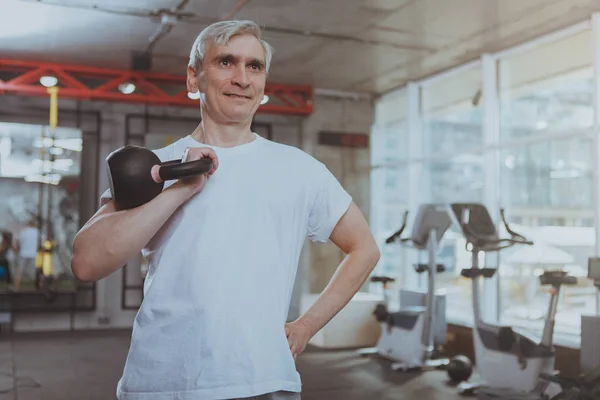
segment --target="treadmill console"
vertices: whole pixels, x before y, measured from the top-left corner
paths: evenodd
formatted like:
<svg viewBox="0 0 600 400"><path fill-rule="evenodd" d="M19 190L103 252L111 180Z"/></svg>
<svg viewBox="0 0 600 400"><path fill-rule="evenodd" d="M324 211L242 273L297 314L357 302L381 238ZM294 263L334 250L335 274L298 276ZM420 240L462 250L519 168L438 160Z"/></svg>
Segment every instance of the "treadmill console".
<svg viewBox="0 0 600 400"><path fill-rule="evenodd" d="M448 214L446 205L440 204L420 204L413 226L411 235L412 243L425 247L429 239L430 231L434 230L436 234L436 241L440 242L445 233L450 226L452 222Z"/></svg>
<svg viewBox="0 0 600 400"><path fill-rule="evenodd" d="M487 209L483 204L477 203L454 203L449 205L449 212L454 222L468 241L477 241L477 239L472 237L471 231L480 238L484 237L491 240L498 240L498 235L496 227Z"/></svg>

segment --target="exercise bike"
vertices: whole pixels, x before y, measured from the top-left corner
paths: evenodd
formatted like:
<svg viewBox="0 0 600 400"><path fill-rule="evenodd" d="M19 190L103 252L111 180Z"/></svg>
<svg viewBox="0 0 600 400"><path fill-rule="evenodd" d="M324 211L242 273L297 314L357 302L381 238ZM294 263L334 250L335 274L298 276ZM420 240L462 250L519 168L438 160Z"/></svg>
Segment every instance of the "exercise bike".
<svg viewBox="0 0 600 400"><path fill-rule="evenodd" d="M600 257L596 256L588 257L588 271L587 278L593 282L595 288L596 306L595 312L589 313L585 313L581 315L581 331L580 338L581 342L580 355L580 368L582 372L587 372L600 366L600 346L598 346L598 339L600 336Z"/></svg>
<svg viewBox="0 0 600 400"><path fill-rule="evenodd" d="M545 387L550 383L554 383L560 385L562 391L549 399L550 400L596 400L600 399L600 366L598 366L585 373L575 378L570 378L552 374L544 373L539 374Z"/></svg>
<svg viewBox="0 0 600 400"><path fill-rule="evenodd" d="M549 400L596 400L600 399L600 365L598 362L598 328L599 315L598 313L591 315L581 315L581 365L582 372L579 376L572 378L564 375L560 373L556 374L540 373L542 384L548 385L552 383L560 385L561 392ZM600 258L596 257L588 257L588 278L594 281L594 286L600 289Z"/></svg>
<svg viewBox="0 0 600 400"><path fill-rule="evenodd" d="M416 264L415 269L418 273L427 272L428 280L428 289L425 300L425 306L403 307L398 312L390 312L388 308L388 297L387 293L390 283L394 282L394 278L383 276L372 276L371 282L383 283L384 292L384 302L376 307L374 314L382 329L381 335L375 350L378 354L393 361L392 369L405 371L417 369L435 369L448 365L449 359L438 359L434 358L437 303L435 292L436 284L436 274L444 271L444 265L436 263L436 255L438 251L438 244L451 223L444 205L424 204L420 206L414 222L411 237L405 238L401 237L405 229L408 213L405 213L403 224L399 230L386 239L386 245L399 242L403 245L421 250L428 249L428 264Z"/></svg>
<svg viewBox="0 0 600 400"><path fill-rule="evenodd" d="M481 384L462 383L458 390L462 394L476 394L480 400L497 399L525 399L540 400L545 388L538 384L541 373L552 373L554 369L555 352L553 346L553 336L555 317L561 285L576 284L577 280L562 271L547 271L540 276L541 285L552 285L551 298L541 341L537 343L524 335L517 333L510 327L483 322L481 318L479 278L492 278L496 272L496 268L479 268L479 252L497 252L515 245L534 245L531 241L511 229L505 218L503 209L501 212L501 218L510 238L501 239L486 207L482 204L470 203L457 203L449 205L449 212L455 224L465 237L467 250L472 252L472 267L462 270L461 275L472 280L472 294L475 324L473 331L476 365L479 372L485 383Z"/></svg>

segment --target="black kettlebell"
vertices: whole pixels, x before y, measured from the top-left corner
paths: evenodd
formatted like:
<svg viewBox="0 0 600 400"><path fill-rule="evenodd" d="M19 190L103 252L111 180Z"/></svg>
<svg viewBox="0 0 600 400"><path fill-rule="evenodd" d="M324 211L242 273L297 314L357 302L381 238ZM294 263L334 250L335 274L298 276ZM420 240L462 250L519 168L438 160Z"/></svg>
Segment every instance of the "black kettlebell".
<svg viewBox="0 0 600 400"><path fill-rule="evenodd" d="M131 209L142 205L150 201L160 194L164 187L164 181L178 179L208 173L212 168L212 160L207 158L188 162L181 162L181 159L162 162L156 154L150 150L141 146L126 145L112 152L106 159L110 189L117 210ZM155 182L151 174L151 170L154 165L160 165L159 171L160 183Z"/></svg>

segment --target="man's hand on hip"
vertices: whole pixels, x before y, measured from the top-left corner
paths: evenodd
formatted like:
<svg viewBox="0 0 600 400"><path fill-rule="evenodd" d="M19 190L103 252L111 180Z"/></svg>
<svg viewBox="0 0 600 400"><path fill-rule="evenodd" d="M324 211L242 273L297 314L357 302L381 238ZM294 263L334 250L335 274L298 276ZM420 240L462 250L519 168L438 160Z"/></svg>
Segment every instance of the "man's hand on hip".
<svg viewBox="0 0 600 400"><path fill-rule="evenodd" d="M302 322L297 320L297 321L286 323L285 330L289 345L290 349L295 360L305 349L307 344L310 339L310 335L308 327Z"/></svg>

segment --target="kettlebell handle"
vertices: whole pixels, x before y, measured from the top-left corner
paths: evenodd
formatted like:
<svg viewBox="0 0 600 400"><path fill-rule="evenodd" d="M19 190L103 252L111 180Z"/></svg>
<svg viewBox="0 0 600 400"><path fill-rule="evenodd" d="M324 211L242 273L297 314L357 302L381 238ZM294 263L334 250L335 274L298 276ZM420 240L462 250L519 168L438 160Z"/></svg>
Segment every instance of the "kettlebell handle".
<svg viewBox="0 0 600 400"><path fill-rule="evenodd" d="M117 210L124 210L138 207L152 200L162 192L165 181L201 175L210 172L212 168L212 159L206 158L182 163L182 159L176 159L164 162L152 151L140 146L126 145L111 153L106 159L106 164L108 169L110 190Z"/></svg>
<svg viewBox="0 0 600 400"><path fill-rule="evenodd" d="M213 166L212 160L208 158L203 158L203 159L186 162L183 162L179 159L168 161L161 163L158 172L159 176L163 181L174 180L204 174L210 172Z"/></svg>

